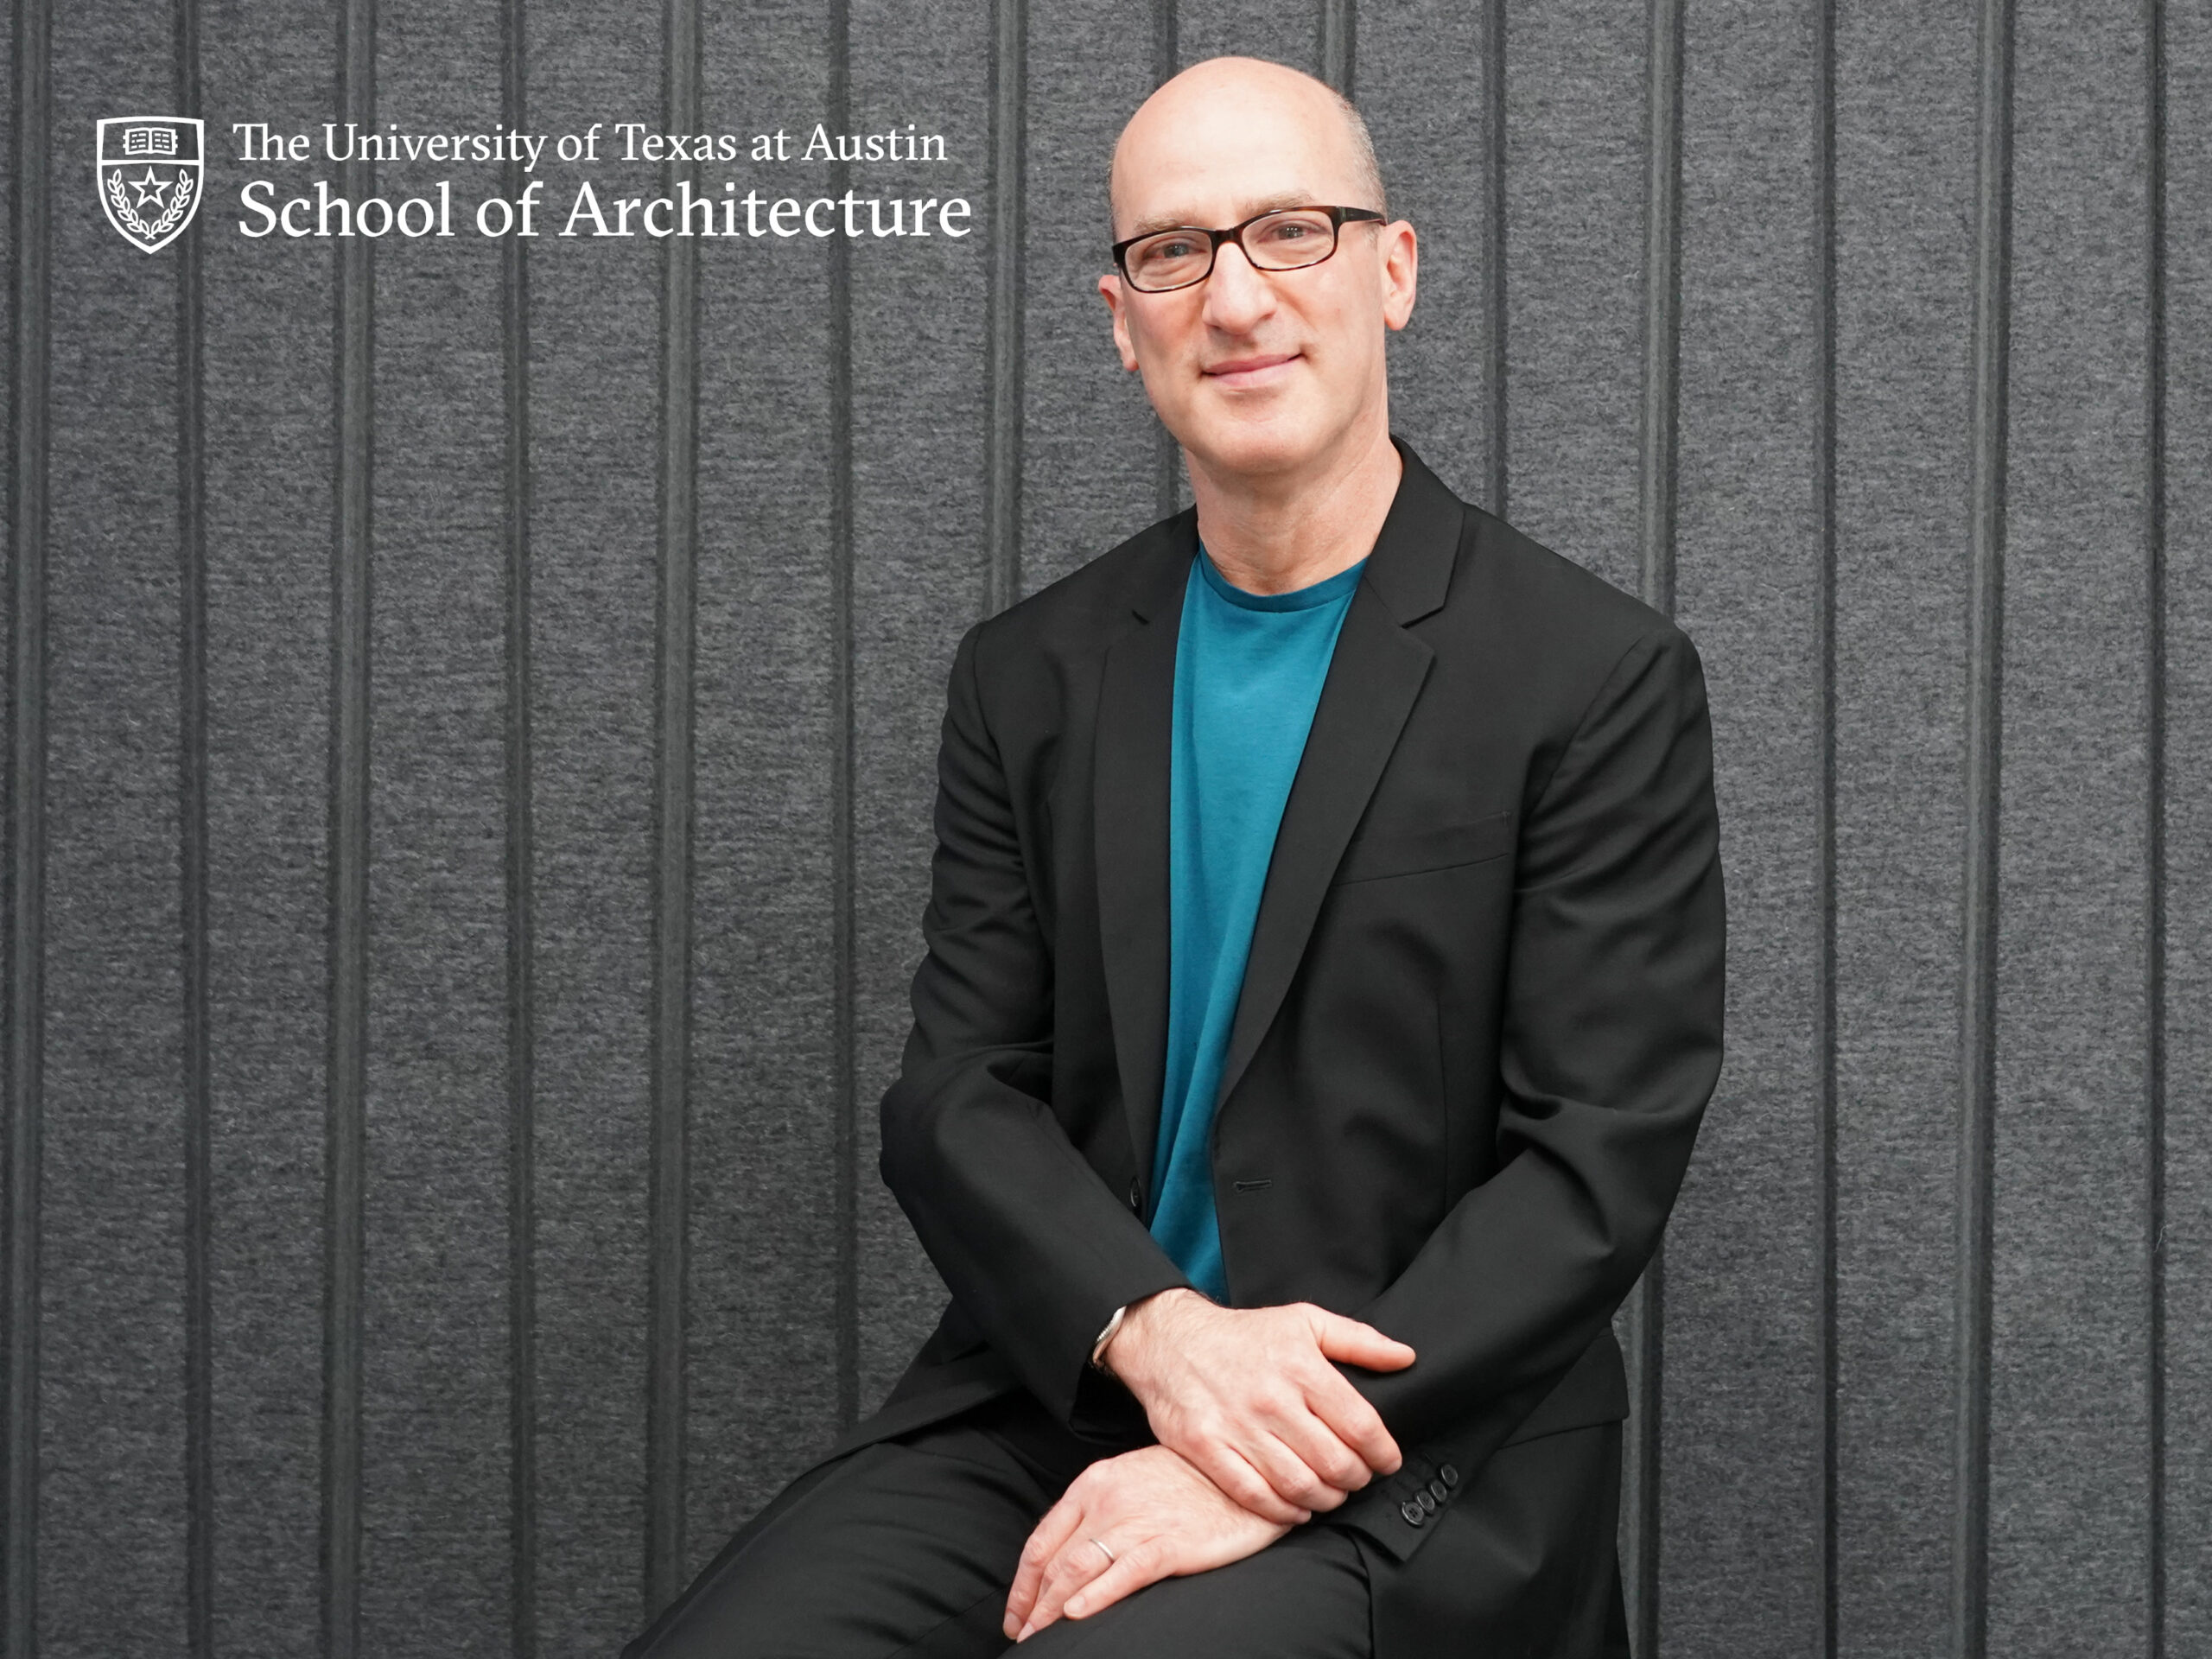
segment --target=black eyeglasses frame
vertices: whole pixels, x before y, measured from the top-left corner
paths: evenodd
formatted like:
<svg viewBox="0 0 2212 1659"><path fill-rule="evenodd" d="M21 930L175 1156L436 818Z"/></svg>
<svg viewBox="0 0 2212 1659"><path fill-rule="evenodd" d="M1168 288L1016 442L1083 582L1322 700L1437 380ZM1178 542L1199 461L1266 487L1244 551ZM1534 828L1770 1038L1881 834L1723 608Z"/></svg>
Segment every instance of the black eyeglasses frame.
<svg viewBox="0 0 2212 1659"><path fill-rule="evenodd" d="M1157 227L1111 245L1111 252L1117 271L1133 291L1150 294L1174 292L1209 279L1223 243L1235 241L1256 271L1307 270L1332 257L1340 242L1340 230L1346 222L1386 222L1385 215L1376 210L1319 204L1302 204L1270 208L1225 230L1181 225ZM1332 244L1329 252L1306 264L1285 267L1266 266L1253 259L1243 239L1244 232L1254 225L1282 213L1317 212L1328 213L1332 226ZM1166 288L1144 288L1135 284L1126 266L1126 252L1138 243L1162 234L1178 231L1211 238L1207 267L1198 277Z"/></svg>

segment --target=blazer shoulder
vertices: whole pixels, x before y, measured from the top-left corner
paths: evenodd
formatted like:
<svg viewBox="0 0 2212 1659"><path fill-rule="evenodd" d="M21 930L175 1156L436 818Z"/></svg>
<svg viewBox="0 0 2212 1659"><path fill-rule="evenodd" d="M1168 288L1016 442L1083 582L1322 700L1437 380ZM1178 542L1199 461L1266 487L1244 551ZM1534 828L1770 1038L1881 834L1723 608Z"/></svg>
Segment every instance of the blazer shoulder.
<svg viewBox="0 0 2212 1659"><path fill-rule="evenodd" d="M1466 519L1460 555L1470 601L1464 614L1498 639L1511 640L1513 653L1578 671L1572 677L1604 677L1633 645L1648 639L1659 650L1684 650L1695 658L1695 645L1667 613L1478 506L1465 503Z"/></svg>
<svg viewBox="0 0 2212 1659"><path fill-rule="evenodd" d="M1133 606L1144 593L1160 591L1164 561L1169 560L1195 521L1195 508L1186 507L1149 525L971 626L980 672L1001 671L1025 659L1079 657L1100 649L1134 619Z"/></svg>

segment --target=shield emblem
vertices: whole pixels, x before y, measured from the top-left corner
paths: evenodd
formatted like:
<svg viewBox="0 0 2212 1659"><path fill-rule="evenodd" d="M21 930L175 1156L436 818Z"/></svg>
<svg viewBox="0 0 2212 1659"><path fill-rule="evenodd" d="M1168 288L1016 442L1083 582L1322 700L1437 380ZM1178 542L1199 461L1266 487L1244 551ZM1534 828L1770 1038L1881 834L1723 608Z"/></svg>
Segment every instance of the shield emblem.
<svg viewBox="0 0 2212 1659"><path fill-rule="evenodd" d="M181 235L195 215L202 192L202 121L197 118L143 117L107 118L98 121L97 180L103 207L111 224L134 245L150 254Z"/></svg>

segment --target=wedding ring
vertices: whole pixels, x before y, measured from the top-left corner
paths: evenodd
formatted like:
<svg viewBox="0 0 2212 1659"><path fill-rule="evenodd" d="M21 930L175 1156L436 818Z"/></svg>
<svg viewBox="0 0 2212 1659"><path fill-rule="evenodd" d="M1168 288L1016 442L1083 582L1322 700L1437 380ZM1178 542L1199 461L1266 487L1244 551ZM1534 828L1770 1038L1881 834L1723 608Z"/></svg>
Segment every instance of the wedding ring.
<svg viewBox="0 0 2212 1659"><path fill-rule="evenodd" d="M1101 1541L1093 1536L1088 1540L1104 1554L1110 1567L1115 1562L1116 1558L1113 1552Z"/></svg>

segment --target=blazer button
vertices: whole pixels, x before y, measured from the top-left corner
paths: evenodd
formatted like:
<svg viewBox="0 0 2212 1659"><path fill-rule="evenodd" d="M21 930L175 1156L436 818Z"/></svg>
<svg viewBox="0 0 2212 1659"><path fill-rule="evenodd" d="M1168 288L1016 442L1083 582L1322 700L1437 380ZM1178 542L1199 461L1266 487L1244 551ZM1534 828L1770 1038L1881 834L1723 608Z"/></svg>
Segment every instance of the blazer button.
<svg viewBox="0 0 2212 1659"><path fill-rule="evenodd" d="M1138 1181L1133 1177L1128 1188L1128 1201L1132 1211L1141 1214L1142 1207L1141 1192Z"/></svg>
<svg viewBox="0 0 2212 1659"><path fill-rule="evenodd" d="M1434 1512L1438 1507L1438 1501L1427 1490L1424 1489L1417 1492L1416 1496L1420 1507L1426 1512Z"/></svg>
<svg viewBox="0 0 2212 1659"><path fill-rule="evenodd" d="M1400 1512L1408 1525L1417 1528L1423 1523L1425 1513L1421 1505L1408 1499L1401 1505Z"/></svg>
<svg viewBox="0 0 2212 1659"><path fill-rule="evenodd" d="M1448 1488L1440 1477L1431 1480L1427 1488L1428 1493L1440 1503L1445 1500Z"/></svg>
<svg viewBox="0 0 2212 1659"><path fill-rule="evenodd" d="M1459 1474L1454 1466L1447 1463L1440 1467L1440 1475L1446 1487L1454 1487L1459 1482Z"/></svg>

